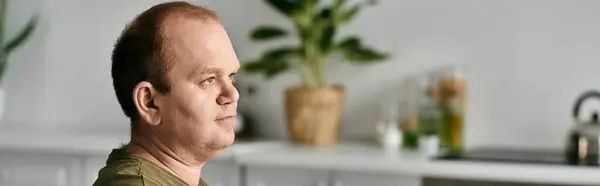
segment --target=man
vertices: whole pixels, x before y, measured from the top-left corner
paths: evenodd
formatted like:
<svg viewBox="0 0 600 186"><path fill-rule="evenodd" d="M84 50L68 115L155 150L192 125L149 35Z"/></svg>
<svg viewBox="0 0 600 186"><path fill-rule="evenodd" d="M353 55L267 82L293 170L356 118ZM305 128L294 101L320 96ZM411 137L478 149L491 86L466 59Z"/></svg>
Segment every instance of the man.
<svg viewBox="0 0 600 186"><path fill-rule="evenodd" d="M184 2L170 2L154 6L137 16L125 29L115 45L112 57L112 77L117 98L124 112L131 120L131 141L119 149L113 149L106 162L106 166L100 170L94 186L160 186L207 185L200 177L202 166L210 159L216 156L235 141L233 127L235 120L237 103L239 95L233 84L235 74L239 67L239 62L226 32L215 14L209 10Z"/></svg>

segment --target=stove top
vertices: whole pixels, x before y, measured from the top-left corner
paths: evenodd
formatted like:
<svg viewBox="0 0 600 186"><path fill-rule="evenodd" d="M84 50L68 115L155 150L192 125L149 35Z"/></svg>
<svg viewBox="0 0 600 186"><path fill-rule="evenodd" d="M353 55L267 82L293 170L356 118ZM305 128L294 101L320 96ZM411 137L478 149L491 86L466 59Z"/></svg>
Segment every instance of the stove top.
<svg viewBox="0 0 600 186"><path fill-rule="evenodd" d="M493 148L482 148L480 149L469 150L458 155L440 156L435 159L442 160L469 161L494 162L519 163L540 164L568 165L571 166L599 166L599 155L588 155L588 157L584 159L580 159L574 156L569 155L566 153L558 151L526 150L505 149Z"/></svg>

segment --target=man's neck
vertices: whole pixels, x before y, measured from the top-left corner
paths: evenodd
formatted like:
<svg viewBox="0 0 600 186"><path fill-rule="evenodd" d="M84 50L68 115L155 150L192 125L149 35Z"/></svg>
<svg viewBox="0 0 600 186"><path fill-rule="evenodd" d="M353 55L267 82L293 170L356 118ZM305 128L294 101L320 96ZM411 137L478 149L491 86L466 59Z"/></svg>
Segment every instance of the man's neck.
<svg viewBox="0 0 600 186"><path fill-rule="evenodd" d="M125 150L133 154L143 157L152 162L169 171L183 180L189 185L194 186L198 185L200 178L200 172L204 163L200 164L193 164L183 159L157 139L150 137L146 137L143 135L136 135L132 135L130 143L125 146Z"/></svg>

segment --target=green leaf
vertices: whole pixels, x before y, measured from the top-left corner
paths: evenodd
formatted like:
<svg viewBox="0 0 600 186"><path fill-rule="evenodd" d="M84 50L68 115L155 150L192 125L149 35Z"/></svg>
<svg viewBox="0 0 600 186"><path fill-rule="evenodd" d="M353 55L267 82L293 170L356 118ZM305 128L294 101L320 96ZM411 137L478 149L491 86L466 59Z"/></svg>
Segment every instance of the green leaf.
<svg viewBox="0 0 600 186"><path fill-rule="evenodd" d="M254 61L243 63L242 67L243 71L249 74L262 74L266 79L270 79L273 78L279 74L288 70L291 66L288 61L284 60L271 60L273 61L263 59L263 60Z"/></svg>
<svg viewBox="0 0 600 186"><path fill-rule="evenodd" d="M339 49L346 50L350 50L357 49L362 47L362 44L360 40L357 36L352 36L346 38L339 43L337 47Z"/></svg>
<svg viewBox="0 0 600 186"><path fill-rule="evenodd" d="M268 68L265 69L264 76L266 79L270 79L283 72L287 71L291 66L289 62L284 60L279 60L275 61L272 61Z"/></svg>
<svg viewBox="0 0 600 186"><path fill-rule="evenodd" d="M243 71L249 74L253 74L260 73L262 72L264 68L263 66L266 66L262 63L263 62L259 60L257 61L250 61L242 63L242 71Z"/></svg>
<svg viewBox="0 0 600 186"><path fill-rule="evenodd" d="M299 35L301 40L304 45L309 45L313 46L318 47L317 45L319 44L322 30L321 28L322 22L321 24L317 23L312 23L305 28L301 28L299 31Z"/></svg>
<svg viewBox="0 0 600 186"><path fill-rule="evenodd" d="M387 55L368 48L356 48L358 49L346 50L344 51L344 55L346 59L350 62L355 63L371 63L383 60L387 58L388 57Z"/></svg>
<svg viewBox="0 0 600 186"><path fill-rule="evenodd" d="M339 18L339 20L336 20L336 24L339 24L346 23L353 19L357 14L361 7L360 5L357 5L346 11L342 12Z"/></svg>
<svg viewBox="0 0 600 186"><path fill-rule="evenodd" d="M280 38L287 35L287 31L284 30L280 28L273 26L261 26L251 31L250 38L254 41L263 41L273 39Z"/></svg>
<svg viewBox="0 0 600 186"><path fill-rule="evenodd" d="M263 56L260 58L263 60L287 60L294 56L299 54L299 50L297 48L293 47L284 47L276 49L275 49L265 52Z"/></svg>
<svg viewBox="0 0 600 186"><path fill-rule="evenodd" d="M318 5L319 1L320 0L299 0L299 4L301 8L306 9L312 9L316 7Z"/></svg>
<svg viewBox="0 0 600 186"><path fill-rule="evenodd" d="M21 45L30 37L36 26L38 21L38 17L37 15L30 19L29 21L25 27L19 32L16 37L11 40L5 45L3 46L3 50L4 54L8 54Z"/></svg>
<svg viewBox="0 0 600 186"><path fill-rule="evenodd" d="M306 30L311 26L314 15L311 14L305 11L300 11L293 14L291 19L297 28L297 29L302 30Z"/></svg>
<svg viewBox="0 0 600 186"><path fill-rule="evenodd" d="M338 10L346 4L347 0L337 0L334 5L334 10Z"/></svg>
<svg viewBox="0 0 600 186"><path fill-rule="evenodd" d="M369 63L383 60L387 58L387 54L384 54L368 48L364 47L361 40L356 36L351 36L346 38L339 43L336 48L344 53L345 58L349 61L355 63Z"/></svg>
<svg viewBox="0 0 600 186"><path fill-rule="evenodd" d="M332 8L323 8L320 13L316 15L314 19L315 23L313 24L312 31L314 34L314 38L317 43L322 51L322 53L328 53L333 45L333 38L337 29L333 23L334 13Z"/></svg>
<svg viewBox="0 0 600 186"><path fill-rule="evenodd" d="M297 10L300 8L301 8L299 3L297 1L287 0L265 0L271 7L275 9L281 13L285 15L290 16Z"/></svg>
<svg viewBox="0 0 600 186"><path fill-rule="evenodd" d="M333 39L336 32L336 29L332 24L328 24L323 28L321 37L320 46L323 53L328 53L331 51L333 43Z"/></svg>
<svg viewBox="0 0 600 186"><path fill-rule="evenodd" d="M289 60L293 57L298 56L299 50L295 47L283 47L274 49L267 51L263 54L259 60L249 62L242 64L242 70L250 74L257 74L261 73L264 77L268 79L272 78L281 73L287 70L291 67Z"/></svg>
<svg viewBox="0 0 600 186"><path fill-rule="evenodd" d="M325 8L321 10L315 19L315 20L319 21L323 21L331 19L332 15L332 13L333 13L331 8Z"/></svg>

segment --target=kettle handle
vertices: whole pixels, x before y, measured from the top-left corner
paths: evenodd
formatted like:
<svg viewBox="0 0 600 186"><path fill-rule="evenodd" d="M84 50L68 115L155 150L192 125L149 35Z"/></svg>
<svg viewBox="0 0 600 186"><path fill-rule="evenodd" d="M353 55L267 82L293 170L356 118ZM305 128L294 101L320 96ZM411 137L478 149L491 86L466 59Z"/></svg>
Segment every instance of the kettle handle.
<svg viewBox="0 0 600 186"><path fill-rule="evenodd" d="M573 118L577 119L575 120L579 119L579 114L581 105L589 98L595 97L600 99L600 92L599 92L595 90L588 90L580 95L577 99L574 105L573 112ZM597 117L596 115L595 117Z"/></svg>

